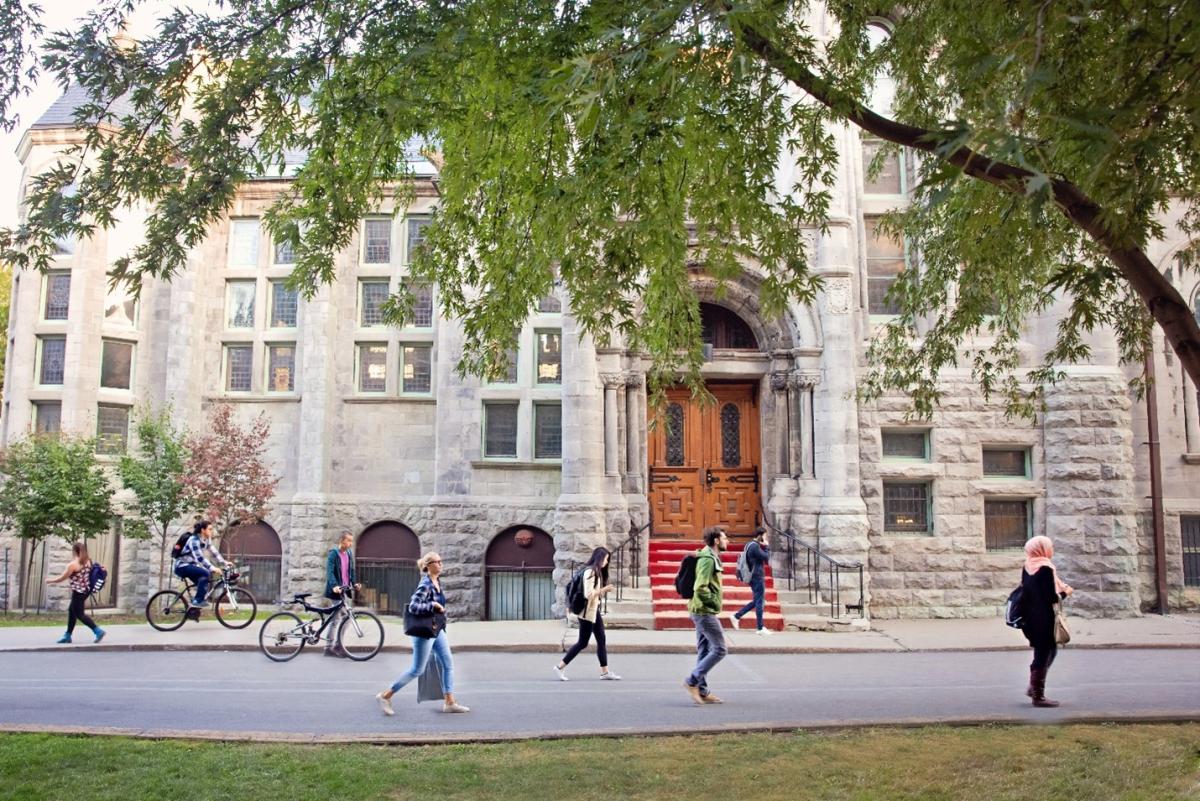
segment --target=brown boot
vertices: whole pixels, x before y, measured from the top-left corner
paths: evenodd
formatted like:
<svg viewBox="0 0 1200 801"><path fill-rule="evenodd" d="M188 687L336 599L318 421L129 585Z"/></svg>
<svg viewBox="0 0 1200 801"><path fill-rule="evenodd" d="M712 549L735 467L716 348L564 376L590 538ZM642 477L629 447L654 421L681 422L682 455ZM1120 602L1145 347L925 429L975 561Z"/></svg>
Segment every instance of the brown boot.
<svg viewBox="0 0 1200 801"><path fill-rule="evenodd" d="M1030 675L1029 684L1025 692L1026 696L1032 698L1035 690L1034 685L1036 673L1035 669L1030 668Z"/></svg>
<svg viewBox="0 0 1200 801"><path fill-rule="evenodd" d="M1048 670L1044 668L1035 672L1032 684L1033 693L1032 698L1033 707L1051 708L1059 706L1059 702L1046 698L1044 694L1045 684Z"/></svg>

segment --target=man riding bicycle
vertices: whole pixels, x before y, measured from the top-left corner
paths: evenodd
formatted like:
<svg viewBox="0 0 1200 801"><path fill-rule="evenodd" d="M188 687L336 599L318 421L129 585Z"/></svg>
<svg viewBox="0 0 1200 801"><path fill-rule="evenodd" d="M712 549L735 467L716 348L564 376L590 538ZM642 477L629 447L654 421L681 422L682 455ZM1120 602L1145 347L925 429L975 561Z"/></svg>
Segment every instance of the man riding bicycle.
<svg viewBox="0 0 1200 801"><path fill-rule="evenodd" d="M213 555L223 568L228 568L233 565L223 557L211 539L211 525L209 521L201 520L195 524L193 532L184 545L182 554L175 562L174 571L177 576L192 580L197 585L196 594L190 605L194 608L203 608L208 606L206 598L211 578L222 575L222 568L214 565L205 557L205 550Z"/></svg>

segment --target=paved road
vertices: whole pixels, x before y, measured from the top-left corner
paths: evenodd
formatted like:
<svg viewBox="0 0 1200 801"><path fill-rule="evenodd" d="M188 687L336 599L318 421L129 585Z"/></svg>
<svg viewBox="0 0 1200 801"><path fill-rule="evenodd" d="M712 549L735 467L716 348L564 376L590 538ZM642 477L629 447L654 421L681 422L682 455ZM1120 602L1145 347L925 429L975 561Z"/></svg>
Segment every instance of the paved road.
<svg viewBox="0 0 1200 801"><path fill-rule="evenodd" d="M551 655L467 653L455 660L460 699L474 710L468 715L444 715L435 703L415 704L415 684L397 695L395 718L383 718L372 696L408 665L406 655L388 653L362 665L305 654L288 664L274 664L257 654L226 652L164 653L90 653L79 649L64 653L11 653L0 655L0 726L109 727L135 731L258 733L298 737L462 738L806 726L923 721L1058 721L1076 719L1131 719L1165 717L1200 719L1200 650L1064 651L1051 672L1050 691L1064 705L1058 710L1032 710L1023 694L1028 652L730 655L710 677L711 687L727 701L721 706L694 707L680 684L692 664L688 655L619 655L612 664L625 678L620 682L599 682L594 654L585 652L572 667L568 684L553 680Z"/></svg>

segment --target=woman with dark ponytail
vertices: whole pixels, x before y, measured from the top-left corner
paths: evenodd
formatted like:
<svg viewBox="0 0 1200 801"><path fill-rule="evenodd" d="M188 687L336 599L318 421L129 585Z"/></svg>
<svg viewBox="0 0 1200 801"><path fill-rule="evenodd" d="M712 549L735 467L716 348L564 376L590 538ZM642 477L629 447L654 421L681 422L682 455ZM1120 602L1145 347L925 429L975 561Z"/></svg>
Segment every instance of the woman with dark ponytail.
<svg viewBox="0 0 1200 801"><path fill-rule="evenodd" d="M579 616L579 637L577 641L554 668L557 678L562 681L569 681L565 673L566 666L587 646L592 635L595 635L600 671L600 678L604 680L620 680L620 676L609 670L607 656L605 630L599 604L604 595L612 591L615 587L609 583L608 566L610 554L608 550L602 547L597 547L585 565L582 578L584 591L587 602L585 609Z"/></svg>

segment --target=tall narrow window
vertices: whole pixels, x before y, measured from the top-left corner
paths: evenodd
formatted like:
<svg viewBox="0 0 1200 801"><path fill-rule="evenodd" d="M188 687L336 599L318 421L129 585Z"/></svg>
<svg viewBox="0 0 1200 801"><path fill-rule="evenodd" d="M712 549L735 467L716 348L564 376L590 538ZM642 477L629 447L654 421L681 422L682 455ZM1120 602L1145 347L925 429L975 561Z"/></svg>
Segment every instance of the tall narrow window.
<svg viewBox="0 0 1200 801"><path fill-rule="evenodd" d="M127 390L131 388L131 380L133 365L134 343L116 340L105 339L102 343L102 358L100 387L105 388Z"/></svg>
<svg viewBox="0 0 1200 801"><path fill-rule="evenodd" d="M250 392L252 387L252 347L248 345L227 345L225 349L225 389L229 392Z"/></svg>
<svg viewBox="0 0 1200 801"><path fill-rule="evenodd" d="M410 263L414 261L420 249L424 246L425 238L425 230L431 222L428 218L418 217L409 217L407 223L407 258Z"/></svg>
<svg viewBox="0 0 1200 801"><path fill-rule="evenodd" d="M71 273L65 271L49 272L45 278L45 292L44 319L49 321L56 320L64 320L68 319Z"/></svg>
<svg viewBox="0 0 1200 801"><path fill-rule="evenodd" d="M34 430L38 435L57 434L61 432L61 420L62 406L61 402L34 402Z"/></svg>
<svg viewBox="0 0 1200 801"><path fill-rule="evenodd" d="M230 232L229 267L257 267L258 263L260 227L258 219L231 219Z"/></svg>
<svg viewBox="0 0 1200 801"><path fill-rule="evenodd" d="M536 339L537 343L537 349L536 384L560 384L562 379L561 372L561 335L558 330L552 331L538 331Z"/></svg>
<svg viewBox="0 0 1200 801"><path fill-rule="evenodd" d="M866 217L864 221L866 230L866 251L868 282L869 314L892 315L899 313L899 304L894 300L888 298L888 293L905 266L904 244L879 230L879 219L875 217Z"/></svg>
<svg viewBox="0 0 1200 801"><path fill-rule="evenodd" d="M360 327L371 327L383 325L383 305L390 293L388 280L380 281L360 281Z"/></svg>
<svg viewBox="0 0 1200 801"><path fill-rule="evenodd" d="M100 454L116 455L126 452L128 436L129 408L124 406L98 405L97 416L97 429L96 452Z"/></svg>
<svg viewBox="0 0 1200 801"><path fill-rule="evenodd" d="M274 241L274 263L278 265L290 265L295 263L295 252L291 243L285 240L280 239Z"/></svg>
<svg viewBox="0 0 1200 801"><path fill-rule="evenodd" d="M1190 587L1200 587L1200 516L1190 515L1180 516L1181 545L1184 573L1184 585Z"/></svg>
<svg viewBox="0 0 1200 801"><path fill-rule="evenodd" d="M401 392L407 393L428 394L431 390L431 346L406 344L401 346Z"/></svg>
<svg viewBox="0 0 1200 801"><path fill-rule="evenodd" d="M411 284L409 288L413 295L411 327L428 328L432 326L433 316L433 297L432 286L419 284Z"/></svg>
<svg viewBox="0 0 1200 801"><path fill-rule="evenodd" d="M738 467L741 463L740 445L741 421L741 415L739 407L733 403L726 403L723 407L720 414L721 434L722 466L728 468Z"/></svg>
<svg viewBox="0 0 1200 801"><path fill-rule="evenodd" d="M363 262L369 264L387 264L391 262L391 235L392 223L391 219L369 219L364 222L364 237Z"/></svg>
<svg viewBox="0 0 1200 801"><path fill-rule="evenodd" d="M38 341L39 359L38 369L39 385L60 385L64 384L65 360L65 337L40 337Z"/></svg>
<svg viewBox="0 0 1200 801"><path fill-rule="evenodd" d="M226 281L226 324L228 329L252 329L255 325L255 304L256 282L252 280L244 281Z"/></svg>
<svg viewBox="0 0 1200 801"><path fill-rule="evenodd" d="M295 347L293 343L283 345L269 345L267 349L268 353L268 363L267 388L268 392L290 392L294 391L295 365Z"/></svg>
<svg viewBox="0 0 1200 801"><path fill-rule="evenodd" d="M561 458L562 445L561 426L561 404L555 403L535 403L534 408L535 419L534 424L535 433L534 440L534 457L550 459Z"/></svg>
<svg viewBox="0 0 1200 801"><path fill-rule="evenodd" d="M518 402L484 402L484 457L516 458L517 452Z"/></svg>
<svg viewBox="0 0 1200 801"><path fill-rule="evenodd" d="M270 284L270 313L271 327L278 328L293 328L297 327L298 301L298 293L294 290L289 288L285 280L272 280Z"/></svg>
<svg viewBox="0 0 1200 801"><path fill-rule="evenodd" d="M666 465L671 466L682 466L685 461L685 449L684 438L685 418L684 409L680 403L670 403L667 409L665 423L667 427L666 432Z"/></svg>
<svg viewBox="0 0 1200 801"><path fill-rule="evenodd" d="M358 372L358 392L363 393L382 393L386 391L387 371L387 359L388 347L386 343L361 343L357 346L358 352L357 366Z"/></svg>
<svg viewBox="0 0 1200 801"><path fill-rule="evenodd" d="M870 194L903 195L902 151L892 151L880 157L881 163L879 171L872 176L872 167L877 157L885 148L885 142L877 139L864 139L862 143L862 163L864 186L864 192Z"/></svg>

